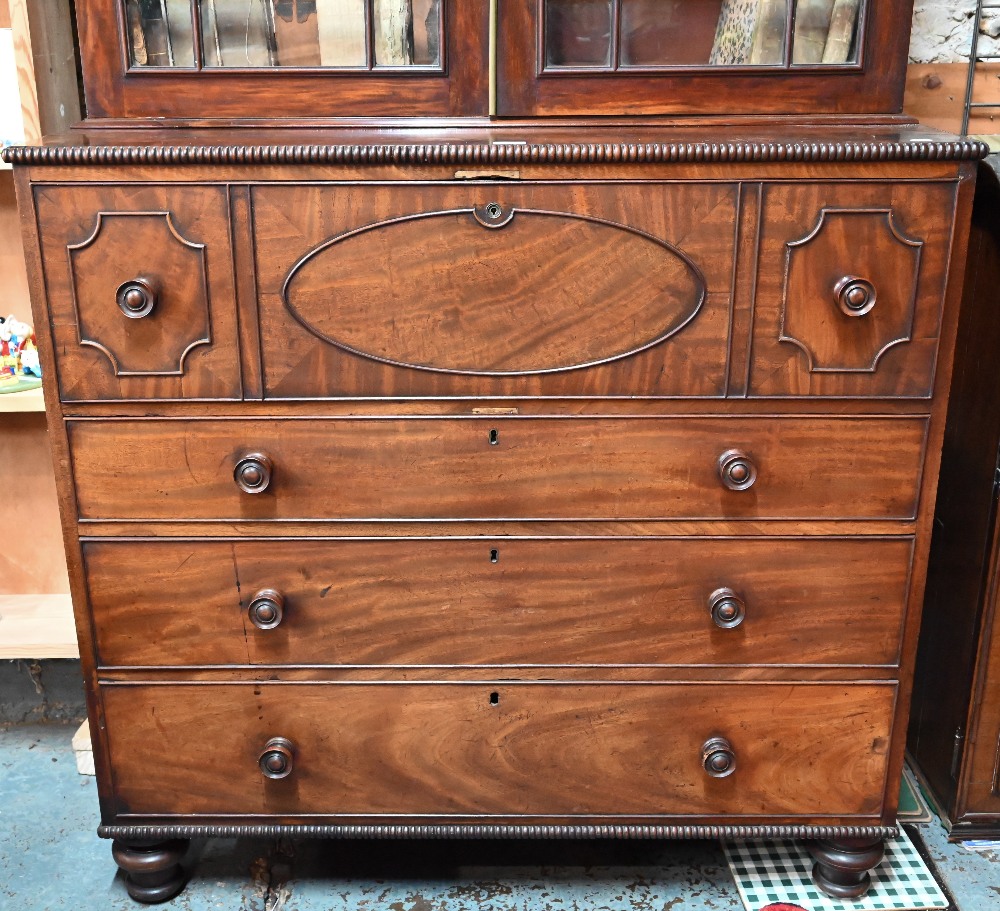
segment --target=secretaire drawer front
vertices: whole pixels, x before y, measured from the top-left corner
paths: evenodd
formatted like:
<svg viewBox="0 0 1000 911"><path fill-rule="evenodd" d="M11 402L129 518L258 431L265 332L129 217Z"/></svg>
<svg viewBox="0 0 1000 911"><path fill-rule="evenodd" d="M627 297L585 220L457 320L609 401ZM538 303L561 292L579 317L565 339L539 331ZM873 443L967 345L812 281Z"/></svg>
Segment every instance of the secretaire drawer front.
<svg viewBox="0 0 1000 911"><path fill-rule="evenodd" d="M926 427L925 418L677 417L644 419L580 418L279 419L260 421L237 419L70 420L68 425L80 518L174 520L414 519L837 518L908 519L915 515Z"/></svg>
<svg viewBox="0 0 1000 911"><path fill-rule="evenodd" d="M340 396L585 395L724 396L738 193L737 184L663 184L646 182L567 185L465 183L436 185L257 187L253 199L265 397L274 399Z"/></svg>
<svg viewBox="0 0 1000 911"><path fill-rule="evenodd" d="M101 664L106 666L223 665L589 665L628 664L721 665L889 665L897 661L911 556L912 539L799 539L750 537L715 539L652 538L289 540L255 542L203 541L85 542L84 555Z"/></svg>
<svg viewBox="0 0 1000 911"><path fill-rule="evenodd" d="M573 816L731 815L753 817L794 816L876 816L881 808L895 685L773 684L570 685L488 682L467 684L295 684L104 686L103 697L119 813L135 815L236 814L338 816L428 815Z"/></svg>
<svg viewBox="0 0 1000 911"><path fill-rule="evenodd" d="M748 392L752 396L824 395L844 396L929 397L933 389L956 202L955 182L924 184L810 184L764 186L762 228Z"/></svg>
<svg viewBox="0 0 1000 911"><path fill-rule="evenodd" d="M226 191L220 187L139 185L135 186L42 186L35 189L49 312L58 359L59 389L62 400L242 398L228 199Z"/></svg>

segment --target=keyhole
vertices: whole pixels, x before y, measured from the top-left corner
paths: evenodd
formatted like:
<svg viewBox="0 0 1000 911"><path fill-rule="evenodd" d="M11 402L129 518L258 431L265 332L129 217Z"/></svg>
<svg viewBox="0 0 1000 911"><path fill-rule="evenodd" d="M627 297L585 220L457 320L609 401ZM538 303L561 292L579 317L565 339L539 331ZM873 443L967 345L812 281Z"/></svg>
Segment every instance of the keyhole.
<svg viewBox="0 0 1000 911"><path fill-rule="evenodd" d="M491 429L489 433L489 441L490 445L494 446L498 445L499 438L498 429Z"/></svg>
<svg viewBox="0 0 1000 911"><path fill-rule="evenodd" d="M489 218L494 219L498 219L502 213L501 205L495 203L491 203L486 206L486 212Z"/></svg>
<svg viewBox="0 0 1000 911"><path fill-rule="evenodd" d="M490 705L498 705L499 701L499 696L498 692L492 692L490 695Z"/></svg>
<svg viewBox="0 0 1000 911"><path fill-rule="evenodd" d="M494 564L498 562L499 558L499 553L498 549L491 549L490 554L490 562Z"/></svg>

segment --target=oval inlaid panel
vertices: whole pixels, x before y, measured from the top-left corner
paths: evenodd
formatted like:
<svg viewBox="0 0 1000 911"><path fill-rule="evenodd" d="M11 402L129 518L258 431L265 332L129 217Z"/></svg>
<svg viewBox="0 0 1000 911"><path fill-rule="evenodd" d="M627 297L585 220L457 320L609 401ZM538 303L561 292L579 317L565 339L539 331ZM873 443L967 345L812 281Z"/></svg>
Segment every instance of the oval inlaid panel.
<svg viewBox="0 0 1000 911"><path fill-rule="evenodd" d="M707 291L700 269L681 251L666 242L621 225L569 213L528 210L489 211L467 209L417 215L373 225L335 237L310 252L292 268L282 290L286 306L305 328L328 342L362 356L418 369L477 374L531 374L579 368L621 358L663 342L695 318Z"/></svg>

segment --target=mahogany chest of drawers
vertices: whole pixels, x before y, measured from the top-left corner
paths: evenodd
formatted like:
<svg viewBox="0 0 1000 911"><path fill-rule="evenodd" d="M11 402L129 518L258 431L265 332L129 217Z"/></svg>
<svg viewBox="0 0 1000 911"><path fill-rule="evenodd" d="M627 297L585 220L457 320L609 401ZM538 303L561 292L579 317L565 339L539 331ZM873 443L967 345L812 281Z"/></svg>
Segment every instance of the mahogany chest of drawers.
<svg viewBox="0 0 1000 911"><path fill-rule="evenodd" d="M801 837L815 840L818 882L836 895L858 894L894 825L914 653L952 357L977 145L910 131L814 127L793 141L774 133L718 143L691 128L575 145L553 129L467 136L453 146L328 134L307 145L227 137L227 145L91 145L14 150L90 708L103 824L135 897L156 901L178 891L183 838L241 833L358 837Z"/></svg>

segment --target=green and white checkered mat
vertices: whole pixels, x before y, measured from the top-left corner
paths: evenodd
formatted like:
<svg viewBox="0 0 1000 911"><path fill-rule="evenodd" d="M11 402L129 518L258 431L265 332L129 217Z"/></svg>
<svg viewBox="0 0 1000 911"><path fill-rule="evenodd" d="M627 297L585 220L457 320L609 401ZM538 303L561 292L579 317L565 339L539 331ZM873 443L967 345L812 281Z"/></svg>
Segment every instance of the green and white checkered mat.
<svg viewBox="0 0 1000 911"><path fill-rule="evenodd" d="M730 868L747 911L758 911L773 903L797 904L807 911L922 911L926 909L948 909L949 903L912 842L901 828L899 837L886 843L886 857L872 873L872 886L867 895L854 902L834 899L820 892L811 879L813 860L803 844L789 841L725 843L724 847Z"/></svg>

